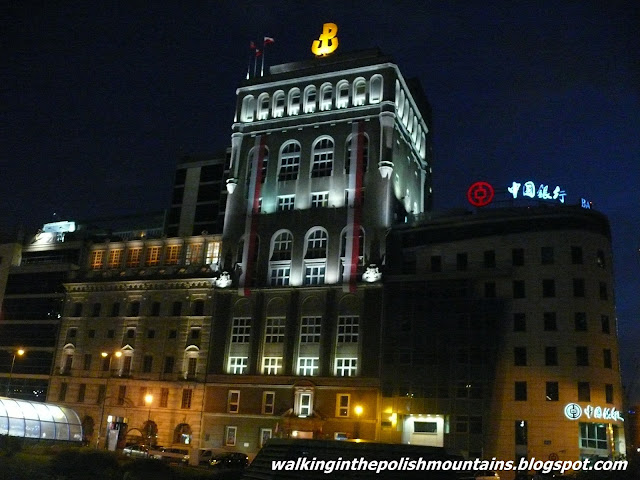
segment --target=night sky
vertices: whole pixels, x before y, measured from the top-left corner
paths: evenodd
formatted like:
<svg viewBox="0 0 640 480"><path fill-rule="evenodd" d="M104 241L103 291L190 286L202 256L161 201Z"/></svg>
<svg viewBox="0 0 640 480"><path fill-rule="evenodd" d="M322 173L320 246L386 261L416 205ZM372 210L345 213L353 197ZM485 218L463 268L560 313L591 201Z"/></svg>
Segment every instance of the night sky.
<svg viewBox="0 0 640 480"><path fill-rule="evenodd" d="M236 88L246 75L251 39L261 43L264 35L276 39L266 52L266 65L311 59L310 43L320 35L324 22L337 23L341 52L377 47L392 56L406 77L418 77L433 108L435 210L466 207L466 188L476 180L488 181L498 189L529 180L565 189L568 204L587 198L612 221L618 317L625 383L640 375L640 192L640 1L422 1L232 1L194 2L2 2L0 38L0 199L2 233L12 232L20 222L30 231L46 222L160 210L168 207L174 167L180 154L221 152L230 142ZM635 380L634 398L640 402L640 380Z"/></svg>

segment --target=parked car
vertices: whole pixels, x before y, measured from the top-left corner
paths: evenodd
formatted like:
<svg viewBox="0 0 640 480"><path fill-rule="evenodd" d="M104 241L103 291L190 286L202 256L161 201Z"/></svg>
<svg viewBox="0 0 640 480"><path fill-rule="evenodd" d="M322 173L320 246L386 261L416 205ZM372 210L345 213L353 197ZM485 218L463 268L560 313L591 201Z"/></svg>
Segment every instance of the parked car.
<svg viewBox="0 0 640 480"><path fill-rule="evenodd" d="M150 451L149 455L153 458L170 463L188 464L190 456L189 449L185 448L171 447L163 447L157 450Z"/></svg>
<svg viewBox="0 0 640 480"><path fill-rule="evenodd" d="M133 445L129 445L124 448L122 453L127 456L142 458L145 458L149 456L149 451L146 447L142 445L135 444Z"/></svg>
<svg viewBox="0 0 640 480"><path fill-rule="evenodd" d="M246 468L249 464L248 457L246 454L238 452L228 452L226 453L216 454L211 457L209 464L211 467L218 468Z"/></svg>
<svg viewBox="0 0 640 480"><path fill-rule="evenodd" d="M198 453L198 464L200 465L204 465L208 466L212 457L214 456L214 454L213 450L209 449L200 449Z"/></svg>

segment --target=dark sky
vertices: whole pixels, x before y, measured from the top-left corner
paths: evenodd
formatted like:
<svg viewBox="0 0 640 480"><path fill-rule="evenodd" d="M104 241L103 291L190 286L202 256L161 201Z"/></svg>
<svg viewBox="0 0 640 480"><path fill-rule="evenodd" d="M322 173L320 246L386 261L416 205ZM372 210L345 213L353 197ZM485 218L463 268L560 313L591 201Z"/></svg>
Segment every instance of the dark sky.
<svg viewBox="0 0 640 480"><path fill-rule="evenodd" d="M326 22L336 22L341 52L377 46L394 58L406 77L419 77L433 108L435 209L465 207L466 188L475 180L486 180L498 188L529 180L564 188L568 204L587 198L610 219L613 231L618 315L626 383L640 361L640 277L639 273L640 221L640 1L623 1L358 1L219 1L209 2L2 2L0 39L0 228L9 232L19 221L33 228L56 217L70 220L167 208L174 166L180 153L217 152L229 145L236 87L246 74L249 42L269 35L277 41L267 52L267 65L312 58L310 46ZM636 380L635 397L640 398L640 380Z"/></svg>

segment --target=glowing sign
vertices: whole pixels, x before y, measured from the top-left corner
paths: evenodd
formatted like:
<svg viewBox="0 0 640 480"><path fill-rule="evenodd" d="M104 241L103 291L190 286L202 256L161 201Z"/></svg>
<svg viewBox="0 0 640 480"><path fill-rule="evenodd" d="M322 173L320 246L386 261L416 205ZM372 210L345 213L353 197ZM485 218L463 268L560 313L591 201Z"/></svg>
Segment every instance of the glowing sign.
<svg viewBox="0 0 640 480"><path fill-rule="evenodd" d="M616 421L624 421L619 411L612 407L602 407L598 406L594 407L590 405L583 408L579 405L575 403L568 403L564 409L564 413L567 418L571 420L577 420L584 414L589 419L600 419Z"/></svg>
<svg viewBox="0 0 640 480"><path fill-rule="evenodd" d="M467 199L473 206L478 207L486 206L493 200L494 196L494 191L493 186L486 182L474 182L469 188L467 192Z"/></svg>
<svg viewBox="0 0 640 480"><path fill-rule="evenodd" d="M591 209L591 202L586 199L582 198L581 199L581 204L582 208L589 209Z"/></svg>
<svg viewBox="0 0 640 480"><path fill-rule="evenodd" d="M338 46L338 41L337 34L338 28L336 24L332 23L325 23L323 26L323 31L318 40L314 40L311 47L311 51L317 56L325 56L334 52Z"/></svg>
<svg viewBox="0 0 640 480"><path fill-rule="evenodd" d="M537 198L545 200L557 200L564 204L566 194L567 193L558 186L556 186L552 193L549 193L549 186L541 183L536 190L536 184L532 181L528 181L523 184L513 181L512 186L507 188L508 192L512 194L514 199L517 198L521 186L523 187L521 193L522 197Z"/></svg>

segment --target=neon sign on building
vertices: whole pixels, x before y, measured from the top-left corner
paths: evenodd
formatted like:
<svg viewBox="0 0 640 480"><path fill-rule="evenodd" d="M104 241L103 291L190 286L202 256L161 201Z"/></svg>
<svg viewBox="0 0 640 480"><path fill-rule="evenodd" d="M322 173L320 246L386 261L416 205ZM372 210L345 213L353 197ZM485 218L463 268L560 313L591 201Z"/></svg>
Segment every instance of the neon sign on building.
<svg viewBox="0 0 640 480"><path fill-rule="evenodd" d="M318 40L314 40L311 47L311 51L317 56L325 56L334 52L337 48L339 44L337 34L338 28L336 24L332 23L325 23L323 26L323 31Z"/></svg>
<svg viewBox="0 0 640 480"><path fill-rule="evenodd" d="M602 407L598 406L594 407L589 405L583 408L578 403L568 403L564 409L564 413L567 418L571 420L577 420L584 414L589 419L599 419L617 421L624 421L619 411L612 407Z"/></svg>
<svg viewBox="0 0 640 480"><path fill-rule="evenodd" d="M566 192L557 185L550 194L549 189L549 185L541 184L536 189L536 184L532 181L528 181L523 184L514 181L511 186L507 188L508 192L512 194L514 199L517 198L520 192L521 197L538 198L544 200L557 200L564 204L565 200Z"/></svg>

